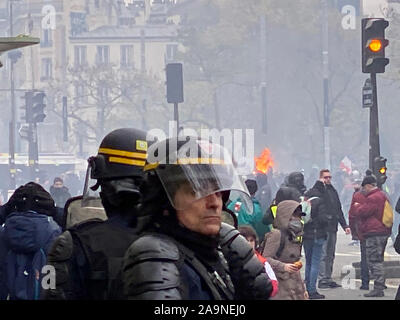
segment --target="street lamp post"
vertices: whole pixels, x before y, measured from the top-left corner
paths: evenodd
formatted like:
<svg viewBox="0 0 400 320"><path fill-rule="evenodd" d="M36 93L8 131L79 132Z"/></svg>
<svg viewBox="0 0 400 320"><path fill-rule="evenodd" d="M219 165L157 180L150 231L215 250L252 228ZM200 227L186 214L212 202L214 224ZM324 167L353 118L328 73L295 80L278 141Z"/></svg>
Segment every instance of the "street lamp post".
<svg viewBox="0 0 400 320"><path fill-rule="evenodd" d="M10 184L9 188L13 191L16 187L16 177L15 154L15 93L14 89L15 85L14 80L14 63L17 61L11 57L10 74L10 79L11 85L10 83L11 103L11 120L9 128L9 160L10 180ZM13 29L12 0L9 0L9 17L10 25L9 36L12 37L13 35Z"/></svg>

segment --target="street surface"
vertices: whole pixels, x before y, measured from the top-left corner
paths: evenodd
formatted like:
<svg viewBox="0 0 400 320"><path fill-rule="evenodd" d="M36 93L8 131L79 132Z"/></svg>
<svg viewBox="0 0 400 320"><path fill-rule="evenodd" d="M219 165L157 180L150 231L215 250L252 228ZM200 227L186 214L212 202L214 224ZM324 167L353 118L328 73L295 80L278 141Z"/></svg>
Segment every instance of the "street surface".
<svg viewBox="0 0 400 320"><path fill-rule="evenodd" d="M325 295L325 300L394 300L400 282L400 278L396 278L386 279L386 285L388 288L384 291L386 296L377 298L367 298L362 295L370 291L358 290L361 285L361 280L351 276L351 270L350 273L346 266L351 266L353 262L360 262L360 246L348 245L353 242L350 235L346 235L343 230L339 227L333 273L332 277L335 282L342 285L342 288L328 289L317 289L319 293ZM385 254L385 261L396 261L400 260L400 255L397 254L392 246L392 240L389 238ZM301 259L303 263L302 274L304 280L305 264L304 252L303 250L302 259ZM373 279L370 282L370 290L373 290ZM352 272L355 276L355 271Z"/></svg>

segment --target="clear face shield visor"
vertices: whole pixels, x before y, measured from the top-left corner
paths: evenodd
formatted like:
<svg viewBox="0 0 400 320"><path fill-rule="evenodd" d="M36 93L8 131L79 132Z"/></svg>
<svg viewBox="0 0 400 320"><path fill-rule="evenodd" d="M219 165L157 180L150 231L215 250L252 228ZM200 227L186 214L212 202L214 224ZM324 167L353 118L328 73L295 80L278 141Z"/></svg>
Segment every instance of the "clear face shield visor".
<svg viewBox="0 0 400 320"><path fill-rule="evenodd" d="M179 150L178 154L173 163L167 164L160 164L155 170L173 207L177 210L185 210L194 202L198 200L217 193L225 191L235 191L235 193L241 200L244 205L247 212L253 213L253 204L247 188L245 184L233 165L231 156L227 150L221 146L216 144L211 144L213 152L204 154L197 157L188 157L188 152L183 147ZM178 191L181 196L177 197Z"/></svg>
<svg viewBox="0 0 400 320"><path fill-rule="evenodd" d="M97 204L99 203L102 207L101 203L99 186L97 180L91 178L91 174L92 168L91 161L89 161L86 173L82 198L82 205L83 207L88 206L93 206L93 204Z"/></svg>

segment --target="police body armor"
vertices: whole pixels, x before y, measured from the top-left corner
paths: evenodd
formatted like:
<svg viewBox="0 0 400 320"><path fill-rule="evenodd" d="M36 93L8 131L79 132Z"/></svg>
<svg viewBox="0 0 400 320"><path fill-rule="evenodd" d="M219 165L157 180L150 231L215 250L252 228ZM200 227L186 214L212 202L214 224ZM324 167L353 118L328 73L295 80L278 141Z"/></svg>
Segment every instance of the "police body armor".
<svg viewBox="0 0 400 320"><path fill-rule="evenodd" d="M130 229L102 221L99 219L93 219L75 226L62 234L56 241L48 257L48 263L56 268L56 289L50 289L45 291L45 299L67 300L74 299L113 300L117 299L119 300L124 299L121 278L121 274L123 259L125 252L131 243L138 238Z"/></svg>
<svg viewBox="0 0 400 320"><path fill-rule="evenodd" d="M229 268L225 259L222 253L219 254L224 270L224 274L219 274L217 271L201 262L192 250L182 245L167 235L158 233L150 233L143 236L133 243L127 252L123 269L123 274L124 292L128 299L149 300L187 300L190 296L190 289L187 282L182 280L185 265L189 266L206 286L212 300L232 300L234 297L234 288L229 273Z"/></svg>

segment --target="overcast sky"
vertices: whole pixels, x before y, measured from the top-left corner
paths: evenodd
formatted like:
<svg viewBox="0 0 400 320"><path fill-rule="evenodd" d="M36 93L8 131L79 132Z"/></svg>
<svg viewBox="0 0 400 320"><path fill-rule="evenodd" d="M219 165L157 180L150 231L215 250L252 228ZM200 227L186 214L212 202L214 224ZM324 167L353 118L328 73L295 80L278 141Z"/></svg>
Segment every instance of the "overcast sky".
<svg viewBox="0 0 400 320"><path fill-rule="evenodd" d="M363 0L363 4L364 12L365 15L372 15L375 17L382 17L381 8L386 6L387 5L387 1L385 0Z"/></svg>

